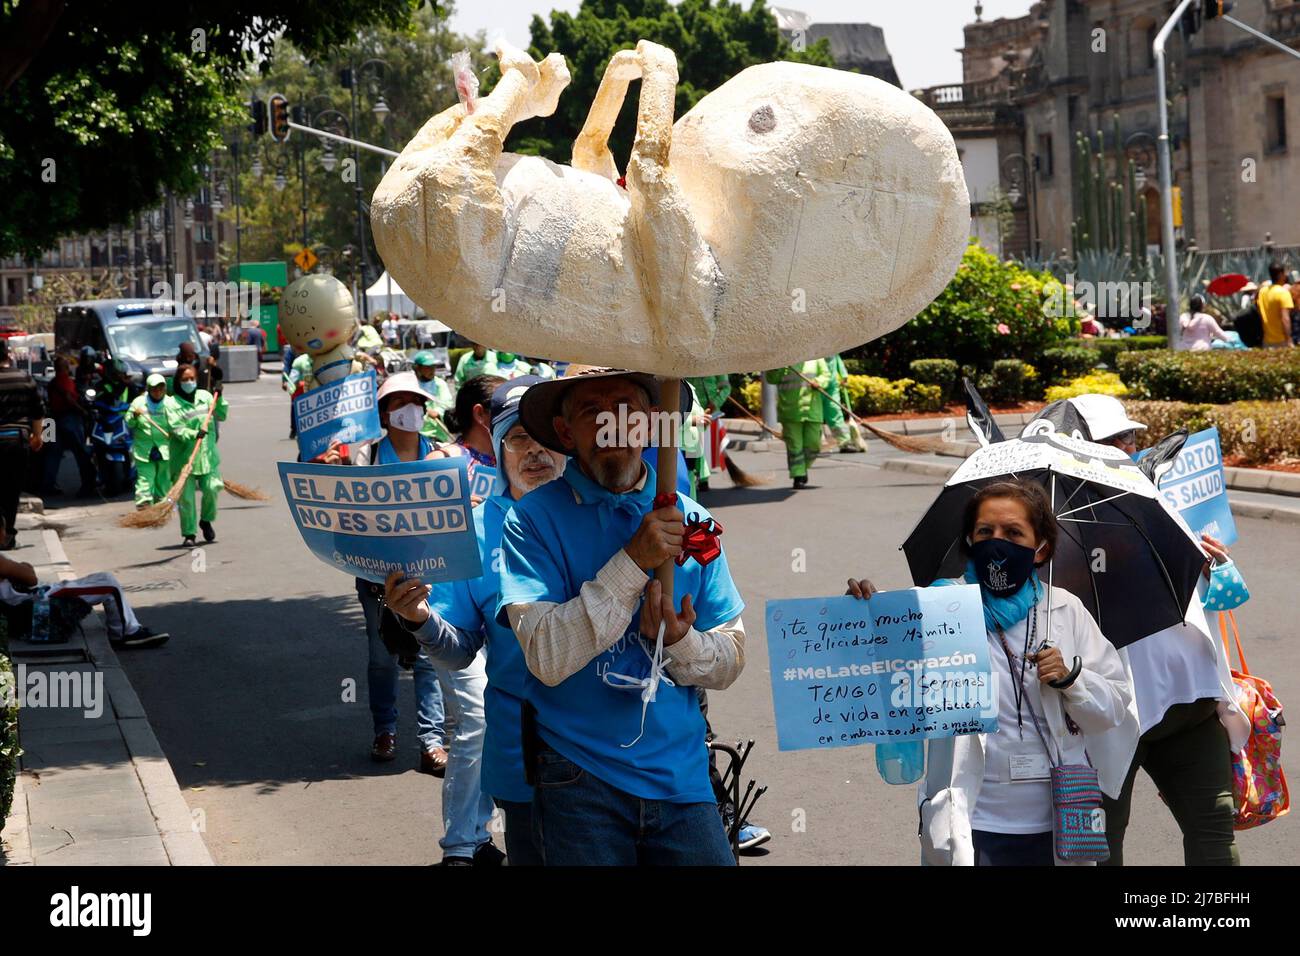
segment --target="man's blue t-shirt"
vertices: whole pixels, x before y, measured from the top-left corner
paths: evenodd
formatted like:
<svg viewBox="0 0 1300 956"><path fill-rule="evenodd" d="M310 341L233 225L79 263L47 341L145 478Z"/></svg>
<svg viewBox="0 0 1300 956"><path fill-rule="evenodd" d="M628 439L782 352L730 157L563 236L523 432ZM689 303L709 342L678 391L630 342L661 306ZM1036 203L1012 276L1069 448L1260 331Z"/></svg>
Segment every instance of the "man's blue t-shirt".
<svg viewBox="0 0 1300 956"><path fill-rule="evenodd" d="M536 709L539 734L555 750L601 780L636 797L679 803L712 802L714 798L708 775L705 727L695 688L660 683L655 701L646 710L644 735L632 746L624 747L640 733L642 706L639 688L631 691L608 686L601 676L619 674L638 679L650 674L653 644L639 637L639 610L629 618L623 637L557 686L549 687L528 672L523 693ZM498 623L508 623L505 608L512 604L570 601L633 536L644 514L653 509L655 474L649 464L643 489L619 495L612 494L582 473L575 461L558 480L539 487L518 502L506 518L502 531L500 599L496 612ZM694 628L706 632L739 615L744 607L722 554L703 568L692 558L674 572L674 604L679 609L683 597L690 593L697 616ZM679 495L678 507L688 516L708 517L708 511L685 495Z"/></svg>
<svg viewBox="0 0 1300 956"><path fill-rule="evenodd" d="M473 510L475 529L484 571L479 578L435 584L428 600L430 607L447 622L465 631L486 633L486 668L488 681L484 704L487 730L484 743L481 784L483 792L500 800L522 803L532 801L532 789L525 780L520 727L521 707L527 670L518 641L510 628L497 623L495 615L499 592L500 544L503 520L514 502L510 497L493 495Z"/></svg>
<svg viewBox="0 0 1300 956"><path fill-rule="evenodd" d="M687 463L683 452L679 448L677 452L676 489L682 496L689 496L691 492L691 471ZM642 456L643 461L652 469L657 467L658 455L658 448L653 446L645 449Z"/></svg>

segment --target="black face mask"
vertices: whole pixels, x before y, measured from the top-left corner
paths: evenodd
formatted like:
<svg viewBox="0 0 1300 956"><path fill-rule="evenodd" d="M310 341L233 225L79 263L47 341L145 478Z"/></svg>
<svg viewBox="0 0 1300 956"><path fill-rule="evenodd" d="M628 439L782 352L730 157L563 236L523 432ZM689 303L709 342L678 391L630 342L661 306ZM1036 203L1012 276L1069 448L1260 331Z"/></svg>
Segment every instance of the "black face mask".
<svg viewBox="0 0 1300 956"><path fill-rule="evenodd" d="M1007 597L1017 592L1029 578L1033 570L1037 550L1016 544L1005 539L991 538L970 545L968 550L981 586L996 597Z"/></svg>

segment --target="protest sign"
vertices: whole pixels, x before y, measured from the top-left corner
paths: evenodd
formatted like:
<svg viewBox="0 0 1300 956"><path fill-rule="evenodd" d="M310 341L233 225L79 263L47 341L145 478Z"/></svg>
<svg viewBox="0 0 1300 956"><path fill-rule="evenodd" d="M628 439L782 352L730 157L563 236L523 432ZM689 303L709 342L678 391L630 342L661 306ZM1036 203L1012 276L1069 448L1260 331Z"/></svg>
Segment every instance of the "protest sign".
<svg viewBox="0 0 1300 956"><path fill-rule="evenodd" d="M472 462L469 467L469 473L470 495L485 499L493 494L498 473L497 469L478 462Z"/></svg>
<svg viewBox="0 0 1300 956"><path fill-rule="evenodd" d="M483 573L470 510L467 474L464 458L426 460L373 467L358 467L278 462L283 490L295 522L308 548L324 562L354 576L381 583L393 569L429 583L475 578Z"/></svg>
<svg viewBox="0 0 1300 956"><path fill-rule="evenodd" d="M1199 538L1204 532L1231 546L1238 537L1228 498L1218 428L1211 427L1189 436L1169 470L1161 477L1159 491L1170 507L1177 511Z"/></svg>
<svg viewBox="0 0 1300 956"><path fill-rule="evenodd" d="M382 436L376 401L376 375L372 369L306 392L294 398L294 415L301 460L310 460L324 452L332 440L349 443L371 440Z"/></svg>
<svg viewBox="0 0 1300 956"><path fill-rule="evenodd" d="M788 750L899 742L995 731L997 725L984 618L978 584L882 591L864 601L849 596L769 601L766 606L767 637L779 749Z"/></svg>

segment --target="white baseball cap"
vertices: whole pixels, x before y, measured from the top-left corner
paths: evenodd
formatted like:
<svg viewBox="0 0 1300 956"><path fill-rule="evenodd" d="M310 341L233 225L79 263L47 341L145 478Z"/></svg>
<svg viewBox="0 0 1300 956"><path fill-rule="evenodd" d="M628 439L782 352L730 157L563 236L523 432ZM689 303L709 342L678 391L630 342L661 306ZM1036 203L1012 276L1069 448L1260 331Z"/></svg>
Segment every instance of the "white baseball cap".
<svg viewBox="0 0 1300 956"><path fill-rule="evenodd" d="M1100 394L1087 394L1068 399L1086 422L1092 442L1100 442L1129 430L1146 430L1146 425L1129 419L1122 403L1119 399L1112 396Z"/></svg>

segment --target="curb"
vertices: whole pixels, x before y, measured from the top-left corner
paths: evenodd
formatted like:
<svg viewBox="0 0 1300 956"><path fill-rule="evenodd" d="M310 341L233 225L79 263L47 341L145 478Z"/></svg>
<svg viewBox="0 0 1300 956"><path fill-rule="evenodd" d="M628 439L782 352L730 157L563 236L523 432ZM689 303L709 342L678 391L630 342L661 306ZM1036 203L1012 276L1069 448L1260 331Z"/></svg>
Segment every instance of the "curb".
<svg viewBox="0 0 1300 956"><path fill-rule="evenodd" d="M168 761L152 729L145 711L105 633L96 632L86 638L91 659L104 675L104 683L134 769L152 813L170 863L175 866L211 866L215 864L201 835L193 829L191 813Z"/></svg>
<svg viewBox="0 0 1300 956"><path fill-rule="evenodd" d="M96 628L86 635L87 658L104 677L104 686L132 765L152 815L170 865L211 866L215 863L201 835L193 829L190 811L169 763L151 727L147 715L105 633ZM37 569L65 580L76 577L56 530L44 527L40 532L51 561ZM16 852L12 864L32 864L25 798L22 798L22 822L15 827ZM22 789L21 773L14 803L16 816ZM6 843L9 839L10 819L5 828Z"/></svg>

